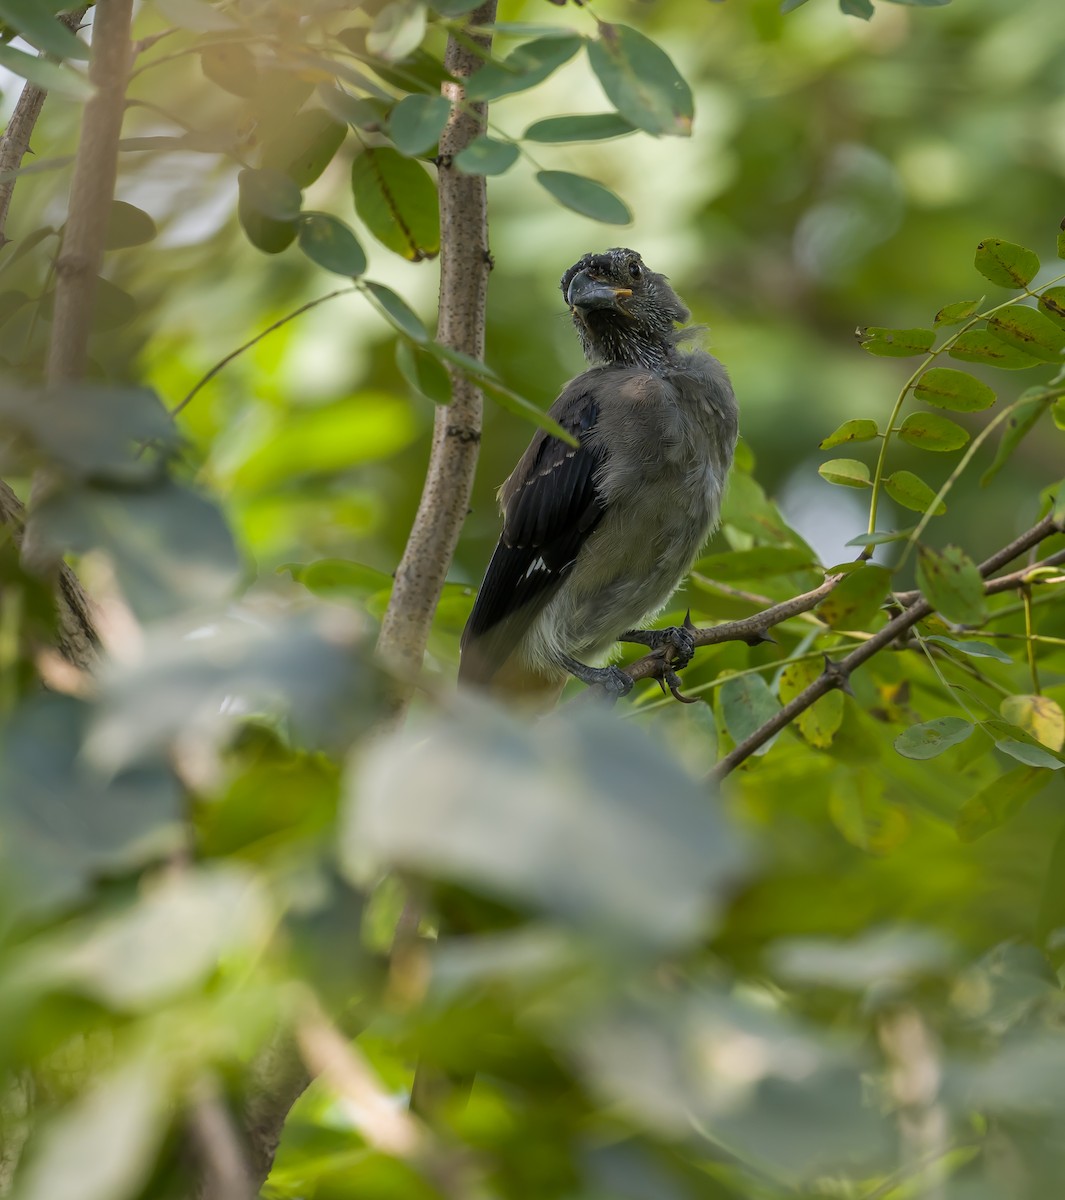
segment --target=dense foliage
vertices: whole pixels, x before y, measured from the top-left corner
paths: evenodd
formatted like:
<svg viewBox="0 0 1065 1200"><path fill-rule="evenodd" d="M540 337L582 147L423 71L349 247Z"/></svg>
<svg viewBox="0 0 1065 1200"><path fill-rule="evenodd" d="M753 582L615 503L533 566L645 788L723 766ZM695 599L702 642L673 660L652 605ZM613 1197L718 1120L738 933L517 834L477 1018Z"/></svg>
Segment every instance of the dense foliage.
<svg viewBox="0 0 1065 1200"><path fill-rule="evenodd" d="M436 150L453 107L440 93L447 38L470 44L468 1L153 0L140 5L86 379L58 381L46 366L50 342L67 336L55 297L92 40L56 20L72 4L0 1L9 111L24 77L50 90L15 187L0 263L0 474L30 506L27 532L0 525L0 1187L18 1200L124 1200L190 1196L339 1197L779 1200L789 1196L1026 1200L1056 1195L1065 1167L1063 742L1065 731L1065 416L1065 234L1059 236L1065 36L1055 0L839 0L503 6L467 99L490 102L488 131L455 157L456 170L489 177L492 271L486 363L433 341L434 261L450 231L437 219ZM622 240L671 276L736 381L744 433L719 532L664 620L714 627L835 582L761 640L706 643L682 677L687 707L644 683L615 712L579 699L535 723L453 690L459 635L498 527L492 494L580 358L555 281L578 254ZM416 701L402 728L387 721L395 682L373 645L421 489L434 410L468 376L483 384L488 407L472 513L437 609ZM54 577L38 563L64 555L94 600L102 650L86 670L58 654ZM759 743L783 707L794 719ZM1022 552L994 555L1035 527Z"/></svg>

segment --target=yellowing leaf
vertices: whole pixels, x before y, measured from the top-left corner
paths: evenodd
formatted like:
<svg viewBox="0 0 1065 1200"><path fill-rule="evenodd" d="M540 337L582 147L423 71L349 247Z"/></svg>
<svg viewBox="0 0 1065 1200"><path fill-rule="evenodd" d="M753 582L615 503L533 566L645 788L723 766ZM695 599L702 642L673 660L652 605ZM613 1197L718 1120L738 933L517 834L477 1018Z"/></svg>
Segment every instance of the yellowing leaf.
<svg viewBox="0 0 1065 1200"><path fill-rule="evenodd" d="M1065 715L1057 702L1044 695L1022 694L1005 697L1000 705L1000 712L1004 719L1030 733L1035 739L1055 752L1060 751L1065 743Z"/></svg>

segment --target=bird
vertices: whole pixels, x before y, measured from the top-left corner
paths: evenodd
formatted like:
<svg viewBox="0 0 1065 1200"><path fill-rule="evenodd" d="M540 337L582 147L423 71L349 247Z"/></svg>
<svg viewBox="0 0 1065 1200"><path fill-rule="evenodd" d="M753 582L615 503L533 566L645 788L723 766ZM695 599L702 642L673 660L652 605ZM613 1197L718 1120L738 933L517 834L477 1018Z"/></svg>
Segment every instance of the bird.
<svg viewBox="0 0 1065 1200"><path fill-rule="evenodd" d="M503 517L502 530L460 641L459 681L536 708L551 708L571 675L616 697L626 694L634 681L614 665L601 665L618 642L638 643L662 654L675 669L686 665L695 649L689 626L641 629L666 606L716 525L738 435L738 409L726 367L707 351L686 345L699 329L681 328L691 315L664 275L650 270L634 249L616 247L585 255L562 275L560 286L589 367L566 385L548 413L575 441L575 445L540 429L497 494Z"/></svg>

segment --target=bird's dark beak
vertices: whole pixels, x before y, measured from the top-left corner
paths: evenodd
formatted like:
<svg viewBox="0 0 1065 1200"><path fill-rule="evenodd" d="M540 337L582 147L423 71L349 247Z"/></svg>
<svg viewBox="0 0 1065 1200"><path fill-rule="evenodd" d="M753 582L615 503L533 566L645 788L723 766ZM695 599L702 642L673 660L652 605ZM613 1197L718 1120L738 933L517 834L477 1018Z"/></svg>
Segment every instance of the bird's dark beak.
<svg viewBox="0 0 1065 1200"><path fill-rule="evenodd" d="M597 309L619 309L619 300L632 296L631 289L613 286L594 279L587 272L582 270L576 274L569 284L566 297L568 303L571 307L587 311Z"/></svg>

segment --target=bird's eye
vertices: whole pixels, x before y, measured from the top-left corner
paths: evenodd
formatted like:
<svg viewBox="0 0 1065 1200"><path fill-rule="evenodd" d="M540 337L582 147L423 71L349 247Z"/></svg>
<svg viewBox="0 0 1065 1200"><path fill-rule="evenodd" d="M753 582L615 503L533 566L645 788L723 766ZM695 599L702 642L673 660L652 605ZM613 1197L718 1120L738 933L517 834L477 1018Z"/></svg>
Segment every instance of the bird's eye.
<svg viewBox="0 0 1065 1200"><path fill-rule="evenodd" d="M631 261L628 268L630 276L634 279L638 279L641 274L641 267L639 263L635 261Z"/></svg>

